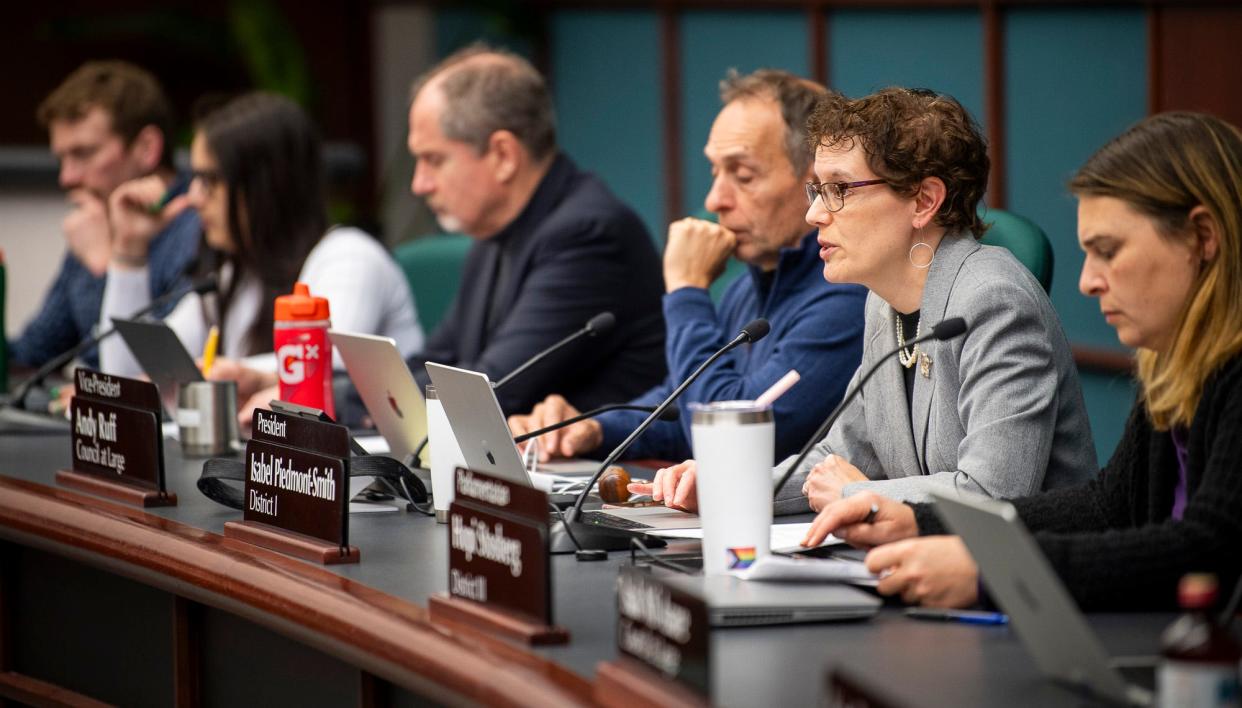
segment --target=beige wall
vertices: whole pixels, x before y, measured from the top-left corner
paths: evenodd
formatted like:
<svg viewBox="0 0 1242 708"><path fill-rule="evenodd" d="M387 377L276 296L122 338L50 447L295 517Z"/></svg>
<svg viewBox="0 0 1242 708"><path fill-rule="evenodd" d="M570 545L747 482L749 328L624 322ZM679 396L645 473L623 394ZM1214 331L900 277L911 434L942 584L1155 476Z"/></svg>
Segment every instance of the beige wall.
<svg viewBox="0 0 1242 708"><path fill-rule="evenodd" d="M64 253L65 245L60 225L67 209L62 193L54 188L49 190L27 189L18 190L3 188L0 192L0 247L3 251L7 277L7 290L5 300L5 327L10 336L17 334L36 310L53 278Z"/></svg>

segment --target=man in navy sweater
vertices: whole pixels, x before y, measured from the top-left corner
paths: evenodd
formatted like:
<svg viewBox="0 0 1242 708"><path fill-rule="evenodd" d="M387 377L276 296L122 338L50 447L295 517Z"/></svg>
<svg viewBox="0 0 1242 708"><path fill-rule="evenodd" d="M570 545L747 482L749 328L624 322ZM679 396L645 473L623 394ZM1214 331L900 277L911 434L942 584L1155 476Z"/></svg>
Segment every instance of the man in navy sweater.
<svg viewBox="0 0 1242 708"><path fill-rule="evenodd" d="M775 461L796 452L840 399L861 355L865 290L858 286L829 284L823 279L815 232L806 230L804 183L811 179L812 155L806 144L806 120L825 87L781 71L761 70L743 77L731 72L721 85L722 109L713 124L705 150L714 178L704 206L718 216L719 224L688 217L670 225L664 259L667 378L631 403L655 406L710 355L731 340L748 321L759 316L770 320L771 334L754 344L741 346L715 363L684 394L679 403L753 399L792 369L800 373L802 381L774 403ZM616 410L541 437L540 455L545 458L606 454L638 425L646 414ZM628 450L627 457L679 460L691 457L689 414L674 422L658 422ZM509 418L515 436L577 415L579 410L557 394L546 398L528 415ZM747 264L749 272L730 284L718 307L713 304L707 288L721 275L730 254Z"/></svg>

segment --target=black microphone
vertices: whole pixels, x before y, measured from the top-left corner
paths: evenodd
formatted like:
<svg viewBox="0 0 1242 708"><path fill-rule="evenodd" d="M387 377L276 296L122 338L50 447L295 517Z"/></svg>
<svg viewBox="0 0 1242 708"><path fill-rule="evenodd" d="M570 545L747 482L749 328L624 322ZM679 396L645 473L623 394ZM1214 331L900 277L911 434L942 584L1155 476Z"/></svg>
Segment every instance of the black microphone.
<svg viewBox="0 0 1242 708"><path fill-rule="evenodd" d="M846 394L838 405L810 438L800 451L794 462L787 470L773 490L774 503L777 496L792 475L805 460L817 443L825 436L849 402L853 400L862 389L865 384L879 369L882 364L903 349L928 340L947 340L962 335L967 329L966 321L960 317L954 317L942 321L933 326L931 332L916 338L886 353L878 359L860 380L857 386Z"/></svg>
<svg viewBox="0 0 1242 708"><path fill-rule="evenodd" d="M605 311L594 316L580 329L532 357L498 381L493 384L493 388L498 389L534 365L553 353L572 342L584 336L596 336L607 333L615 326L616 318L613 313Z"/></svg>
<svg viewBox="0 0 1242 708"><path fill-rule="evenodd" d="M116 332L116 327L111 327L103 332L87 337L76 346L47 362L17 388L9 399L8 405L18 408L23 408L25 399L33 388L39 385L51 374L64 366L78 355L96 345L104 339ZM171 302L175 302L191 292L202 294L216 291L220 285L216 274L210 274L191 283L187 287L171 291L154 299L150 303L129 315L128 319L138 319Z"/></svg>
<svg viewBox="0 0 1242 708"><path fill-rule="evenodd" d="M582 507L591 490L602 475L631 445L641 434L647 430L706 369L723 355L742 344L756 342L768 334L771 326L767 320L760 318L747 323L733 339L707 359L688 377L633 431L608 455L587 483L568 513L568 518L562 518L570 539L577 548L578 560L598 560L606 557L606 550L622 550L629 546L629 536L616 536L606 528L586 525L579 522ZM581 546L575 534L581 534L593 544L605 544L605 549L588 549ZM572 524L578 531L568 531Z"/></svg>
<svg viewBox="0 0 1242 708"><path fill-rule="evenodd" d="M651 413L655 411L656 407L625 404L608 404L561 421L543 428L525 433L514 438L514 443L520 443L532 438L548 433L584 420L589 419L613 410L630 410ZM680 417L680 408L673 406L663 411L658 420L676 422Z"/></svg>

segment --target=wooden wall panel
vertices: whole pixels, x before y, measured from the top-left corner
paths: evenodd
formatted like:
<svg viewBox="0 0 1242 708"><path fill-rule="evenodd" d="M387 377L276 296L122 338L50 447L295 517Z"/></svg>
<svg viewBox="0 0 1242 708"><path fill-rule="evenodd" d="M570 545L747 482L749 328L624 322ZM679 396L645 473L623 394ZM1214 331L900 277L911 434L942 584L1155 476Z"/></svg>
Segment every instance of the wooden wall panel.
<svg viewBox="0 0 1242 708"><path fill-rule="evenodd" d="M1195 110L1213 113L1238 126L1242 126L1242 48L1238 45L1242 34L1242 6L1182 6L1166 5L1154 11L1153 84L1156 89L1152 107L1157 111L1174 110Z"/></svg>

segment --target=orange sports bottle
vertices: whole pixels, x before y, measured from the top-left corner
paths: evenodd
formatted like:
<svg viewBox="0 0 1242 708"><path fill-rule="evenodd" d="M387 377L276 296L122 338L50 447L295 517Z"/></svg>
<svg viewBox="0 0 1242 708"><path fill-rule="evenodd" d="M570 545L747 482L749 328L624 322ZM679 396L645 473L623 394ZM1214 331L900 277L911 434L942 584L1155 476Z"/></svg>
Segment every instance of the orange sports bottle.
<svg viewBox="0 0 1242 708"><path fill-rule="evenodd" d="M312 296L306 283L297 282L293 294L277 297L275 302L273 339L278 370L280 400L320 409L335 418L332 390L332 350L327 335L330 324L329 302L326 298Z"/></svg>

